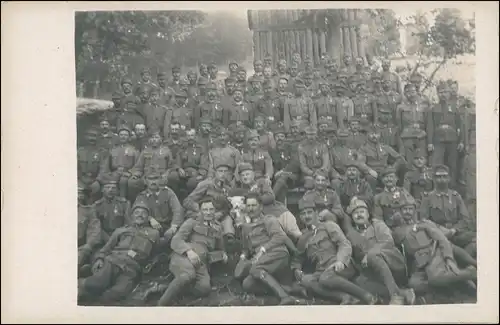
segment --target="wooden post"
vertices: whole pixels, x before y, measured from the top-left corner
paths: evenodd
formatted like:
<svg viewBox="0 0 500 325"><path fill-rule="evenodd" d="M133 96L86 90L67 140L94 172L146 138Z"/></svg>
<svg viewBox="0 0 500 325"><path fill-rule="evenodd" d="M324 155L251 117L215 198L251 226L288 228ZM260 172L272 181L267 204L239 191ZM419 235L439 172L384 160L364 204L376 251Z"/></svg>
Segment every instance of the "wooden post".
<svg viewBox="0 0 500 325"><path fill-rule="evenodd" d="M307 55L313 62L314 63L313 43L313 34L312 29L308 28L306 31L306 41L307 51Z"/></svg>
<svg viewBox="0 0 500 325"><path fill-rule="evenodd" d="M357 37L358 47L358 56L362 57L364 60L365 62L366 60L366 55L364 47L364 42L361 36L360 25L358 24L355 29ZM356 9L355 14L356 19L359 19L359 11L357 10Z"/></svg>
<svg viewBox="0 0 500 325"><path fill-rule="evenodd" d="M339 42L338 46L339 58L340 59L339 64L340 64L343 59L345 51L344 46L343 34L343 30L341 26L340 25L336 28L339 38Z"/></svg>
<svg viewBox="0 0 500 325"><path fill-rule="evenodd" d="M314 60L313 58L314 64L315 66L319 64L320 60L319 46L318 33L317 28L313 29L313 50Z"/></svg>
<svg viewBox="0 0 500 325"><path fill-rule="evenodd" d="M260 45L259 36L259 32L255 31L253 33L253 42L254 48L253 46L254 52L254 59L263 59L261 58Z"/></svg>
<svg viewBox="0 0 500 325"><path fill-rule="evenodd" d="M273 50L273 38L272 31L268 31L266 34L267 40L267 49L266 53L270 53L272 56Z"/></svg>
<svg viewBox="0 0 500 325"><path fill-rule="evenodd" d="M325 31L324 29L320 29L319 32L319 41L320 55L322 55L322 53L328 52L326 45L326 38ZM331 55L331 53L327 53L330 55Z"/></svg>
<svg viewBox="0 0 500 325"><path fill-rule="evenodd" d="M350 34L348 24L348 16L347 9L344 9L342 13L343 23L343 28L344 56L348 55L352 57L352 51L350 41Z"/></svg>
<svg viewBox="0 0 500 325"><path fill-rule="evenodd" d="M355 10L351 9L348 13L349 21L349 29L350 39L352 54L353 57L358 57L357 42L357 37L354 24L355 22L355 13L354 15Z"/></svg>

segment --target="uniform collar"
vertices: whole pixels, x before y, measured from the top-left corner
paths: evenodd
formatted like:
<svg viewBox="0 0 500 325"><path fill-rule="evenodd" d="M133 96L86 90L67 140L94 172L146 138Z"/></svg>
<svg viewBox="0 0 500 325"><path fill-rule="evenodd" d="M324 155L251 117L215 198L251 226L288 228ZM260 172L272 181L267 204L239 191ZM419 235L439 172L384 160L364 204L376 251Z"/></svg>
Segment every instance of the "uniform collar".
<svg viewBox="0 0 500 325"><path fill-rule="evenodd" d="M367 229L369 225L370 224L359 225L355 224L354 226L358 231L362 231L367 230Z"/></svg>
<svg viewBox="0 0 500 325"><path fill-rule="evenodd" d="M435 192L436 195L440 197L443 196L448 195L449 193L449 189L448 189L445 191L440 191L436 189Z"/></svg>

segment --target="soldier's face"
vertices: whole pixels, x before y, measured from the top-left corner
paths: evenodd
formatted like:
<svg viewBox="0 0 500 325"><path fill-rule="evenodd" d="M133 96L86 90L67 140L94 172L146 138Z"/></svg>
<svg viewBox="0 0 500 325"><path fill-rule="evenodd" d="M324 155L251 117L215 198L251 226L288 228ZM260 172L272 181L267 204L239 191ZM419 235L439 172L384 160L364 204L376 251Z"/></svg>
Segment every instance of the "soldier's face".
<svg viewBox="0 0 500 325"><path fill-rule="evenodd" d="M149 100L149 96L147 91L145 90L141 90L139 93L139 97L143 103L145 103Z"/></svg>
<svg viewBox="0 0 500 325"><path fill-rule="evenodd" d="M215 215L216 210L212 202L204 202L201 206L200 208L200 212L204 220L213 220Z"/></svg>
<svg viewBox="0 0 500 325"><path fill-rule="evenodd" d="M323 84L320 86L320 90L323 95L325 95L329 93L329 86L327 84Z"/></svg>
<svg viewBox="0 0 500 325"><path fill-rule="evenodd" d="M200 75L204 76L208 75L208 68L203 66L201 66L199 72L200 70Z"/></svg>
<svg viewBox="0 0 500 325"><path fill-rule="evenodd" d="M186 132L186 138L189 143L191 143L191 144L196 142L197 138L197 136L195 130L188 130L190 131Z"/></svg>
<svg viewBox="0 0 500 325"><path fill-rule="evenodd" d="M175 98L177 105L181 107L185 105L187 100L187 98L182 96L176 96Z"/></svg>
<svg viewBox="0 0 500 325"><path fill-rule="evenodd" d="M414 166L418 168L422 168L426 163L426 158L424 157L415 157L413 160L413 162Z"/></svg>
<svg viewBox="0 0 500 325"><path fill-rule="evenodd" d="M349 56L345 56L343 60L344 64L346 65L350 65L351 63L351 57Z"/></svg>
<svg viewBox="0 0 500 325"><path fill-rule="evenodd" d="M124 144L128 142L130 138L130 134L129 132L125 130L121 130L118 135L119 135L119 139L120 143Z"/></svg>
<svg viewBox="0 0 500 325"><path fill-rule="evenodd" d="M285 142L286 141L286 137L284 133L277 133L279 134L275 134L275 138L276 142L280 144Z"/></svg>
<svg viewBox="0 0 500 325"><path fill-rule="evenodd" d="M234 73L238 69L238 65L234 64L230 64L229 67L230 72Z"/></svg>
<svg viewBox="0 0 500 325"><path fill-rule="evenodd" d="M156 92L152 92L150 98L150 102L154 104L158 103L159 98L159 94Z"/></svg>
<svg viewBox="0 0 500 325"><path fill-rule="evenodd" d="M264 88L264 94L267 96L265 97L270 97L270 96L273 92L274 90L272 86L268 86Z"/></svg>
<svg viewBox="0 0 500 325"><path fill-rule="evenodd" d="M279 92L280 91L285 91L286 87L287 89L288 82L284 79L280 79L278 85Z"/></svg>
<svg viewBox="0 0 500 325"><path fill-rule="evenodd" d="M201 132L205 135L208 135L209 134L211 130L211 126L210 124L202 123L201 125L200 123L200 128Z"/></svg>
<svg viewBox="0 0 500 325"><path fill-rule="evenodd" d="M384 80L382 84L384 91L389 91L391 88L391 84L390 80Z"/></svg>
<svg viewBox="0 0 500 325"><path fill-rule="evenodd" d="M132 92L132 85L129 83L126 83L122 84L122 89L125 94L128 94Z"/></svg>
<svg viewBox="0 0 500 325"><path fill-rule="evenodd" d="M109 122L104 120L105 121L101 121L100 124L100 126L101 130L106 132L108 131L110 127Z"/></svg>
<svg viewBox="0 0 500 325"><path fill-rule="evenodd" d="M261 90L261 83L259 82L253 82L252 85L252 89L256 92L262 91Z"/></svg>
<svg viewBox="0 0 500 325"><path fill-rule="evenodd" d="M217 67L209 67L208 69L208 73L213 77L215 77L216 76L218 71Z"/></svg>
<svg viewBox="0 0 500 325"><path fill-rule="evenodd" d="M403 217L406 222L411 221L413 221L415 217L415 211L416 209L414 205L406 205L401 208L401 213Z"/></svg>
<svg viewBox="0 0 500 325"><path fill-rule="evenodd" d="M294 55L293 53L292 60L293 62L297 62L297 63L301 61L301 59L300 54L296 53Z"/></svg>
<svg viewBox="0 0 500 325"><path fill-rule="evenodd" d="M178 71L176 71L172 73L173 79L177 81L180 80L181 73Z"/></svg>
<svg viewBox="0 0 500 325"><path fill-rule="evenodd" d="M228 180L229 168L225 166L221 166L217 168L215 174L215 178L220 181L224 181Z"/></svg>
<svg viewBox="0 0 500 325"><path fill-rule="evenodd" d="M238 90L233 93L233 97L236 102L241 102L243 99L243 93L240 91Z"/></svg>
<svg viewBox="0 0 500 325"><path fill-rule="evenodd" d="M137 225L141 225L145 224L148 219L148 212L146 209L138 207L139 208L135 208L132 214L134 222Z"/></svg>
<svg viewBox="0 0 500 325"><path fill-rule="evenodd" d="M119 107L121 103L121 99L119 98L113 98L112 100L114 107Z"/></svg>
<svg viewBox="0 0 500 325"><path fill-rule="evenodd" d="M415 98L417 95L416 87L412 86L411 86L407 88L406 95L409 98Z"/></svg>
<svg viewBox="0 0 500 325"><path fill-rule="evenodd" d="M241 171L240 176L241 182L246 185L250 185L254 183L254 179L255 175L254 171L250 170L246 170L242 172Z"/></svg>
<svg viewBox="0 0 500 325"><path fill-rule="evenodd" d="M438 95L439 99L443 101L448 100L450 97L450 91L449 93L448 89L442 88L440 90L439 88Z"/></svg>
<svg viewBox="0 0 500 325"><path fill-rule="evenodd" d="M111 198L117 195L117 188L116 184L105 184L103 187L103 195L107 198Z"/></svg>
<svg viewBox="0 0 500 325"><path fill-rule="evenodd" d="M389 71L391 65L390 61L385 61L382 63L382 67L383 71Z"/></svg>
<svg viewBox="0 0 500 325"><path fill-rule="evenodd" d="M248 144L250 148L254 149L258 148L259 144L259 138L257 137L253 137L249 139L248 140Z"/></svg>
<svg viewBox="0 0 500 325"><path fill-rule="evenodd" d="M312 70L312 62L306 62L305 65L305 70L310 71Z"/></svg>
<svg viewBox="0 0 500 325"><path fill-rule="evenodd" d="M328 128L328 124L319 124L319 131L322 135L326 135L326 129Z"/></svg>
<svg viewBox="0 0 500 325"><path fill-rule="evenodd" d="M356 167L352 166L351 166L346 169L346 174L347 178L353 180L358 178L359 176L359 171Z"/></svg>
<svg viewBox="0 0 500 325"><path fill-rule="evenodd" d="M235 137L235 138L237 142L242 143L244 141L245 137L245 132L236 132Z"/></svg>
<svg viewBox="0 0 500 325"><path fill-rule="evenodd" d="M209 100L215 100L216 98L216 91L212 90L210 90L207 92L207 96Z"/></svg>
<svg viewBox="0 0 500 325"><path fill-rule="evenodd" d="M189 74L188 77L189 83L192 85L196 85L197 79L197 75L195 74Z"/></svg>
<svg viewBox="0 0 500 325"><path fill-rule="evenodd" d="M261 215L262 211L262 205L254 198L248 198L245 203L246 207L246 210L248 214L251 218L255 218Z"/></svg>
<svg viewBox="0 0 500 325"><path fill-rule="evenodd" d="M362 58L356 58L356 63L357 67L362 67L364 66L364 62Z"/></svg>
<svg viewBox="0 0 500 325"><path fill-rule="evenodd" d="M255 129L259 130L259 131L264 129L265 125L264 121L260 119L259 120L255 120Z"/></svg>
<svg viewBox="0 0 500 325"><path fill-rule="evenodd" d="M161 144L162 140L161 136L157 133L152 135L149 141L152 147L157 147Z"/></svg>
<svg viewBox="0 0 500 325"><path fill-rule="evenodd" d="M226 132L222 132L219 136L219 141L221 145L226 145L229 141L229 136Z"/></svg>
<svg viewBox="0 0 500 325"><path fill-rule="evenodd" d="M307 140L311 141L309 142L314 142L317 138L317 133L316 133L310 132L312 133L307 133L306 136Z"/></svg>
<svg viewBox="0 0 500 325"><path fill-rule="evenodd" d="M135 132L138 137L143 137L146 133L146 129L145 125L141 124L137 124L134 129Z"/></svg>
<svg viewBox="0 0 500 325"><path fill-rule="evenodd" d="M264 63L266 66L271 66L272 64L272 59L266 59L265 58Z"/></svg>
<svg viewBox="0 0 500 325"><path fill-rule="evenodd" d="M151 178L146 180L147 188L152 192L157 192L159 189L159 180L157 179Z"/></svg>
<svg viewBox="0 0 500 325"><path fill-rule="evenodd" d="M385 175L384 175L382 179L383 185L389 188L396 186L397 178L397 176L393 173L389 173Z"/></svg>
<svg viewBox="0 0 500 325"><path fill-rule="evenodd" d="M150 72L146 72L148 71L144 72L141 75L141 77L144 82L148 82L151 78L151 76Z"/></svg>
<svg viewBox="0 0 500 325"><path fill-rule="evenodd" d="M178 124L172 124L171 126L170 135L175 137L179 135L180 131L180 125Z"/></svg>
<svg viewBox="0 0 500 325"><path fill-rule="evenodd" d="M321 191L325 189L328 185L328 179L325 177L321 175L317 175L315 178L315 187L316 189Z"/></svg>
<svg viewBox="0 0 500 325"><path fill-rule="evenodd" d="M284 72L285 74L286 68L286 64L282 64L278 65L278 71L283 74Z"/></svg>
<svg viewBox="0 0 500 325"><path fill-rule="evenodd" d="M315 223L318 217L316 212L315 209L311 208L307 208L302 210L301 210L299 214L301 219L305 226L309 226Z"/></svg>
<svg viewBox="0 0 500 325"><path fill-rule="evenodd" d="M166 77L162 75L163 76L159 76L158 79L158 83L160 87L164 88L166 85Z"/></svg>
<svg viewBox="0 0 500 325"><path fill-rule="evenodd" d="M380 133L376 132L370 132L368 135L368 139L373 143L378 143L380 139Z"/></svg>
<svg viewBox="0 0 500 325"><path fill-rule="evenodd" d="M295 67L291 67L289 70L290 74L292 77L296 77L298 73L298 69Z"/></svg>
<svg viewBox="0 0 500 325"><path fill-rule="evenodd" d="M350 124L350 129L354 131L359 131L360 127L359 122L355 121L352 121Z"/></svg>
<svg viewBox="0 0 500 325"><path fill-rule="evenodd" d="M307 86L311 86L313 82L313 79L310 77L306 77L304 80L305 85Z"/></svg>
<svg viewBox="0 0 500 325"><path fill-rule="evenodd" d="M263 70L263 74L266 78L270 78L272 75L272 70L270 66L265 66Z"/></svg>
<svg viewBox="0 0 500 325"><path fill-rule="evenodd" d="M254 71L257 72L262 72L263 66L261 63L255 63L254 66Z"/></svg>
<svg viewBox="0 0 500 325"><path fill-rule="evenodd" d="M364 225L368 223L369 221L369 214L368 209L364 208L365 207L361 207L356 209L352 212L352 219L356 225Z"/></svg>
<svg viewBox="0 0 500 325"><path fill-rule="evenodd" d="M448 174L443 173L439 173L434 175L433 179L436 185L437 186L441 188L446 187L447 187L450 181L450 178Z"/></svg>
<svg viewBox="0 0 500 325"><path fill-rule="evenodd" d="M246 81L247 78L246 73L245 71L239 71L237 75L237 79L240 81Z"/></svg>
<svg viewBox="0 0 500 325"><path fill-rule="evenodd" d="M456 96L458 93L459 88L458 83L451 83L450 86L450 91L451 95Z"/></svg>

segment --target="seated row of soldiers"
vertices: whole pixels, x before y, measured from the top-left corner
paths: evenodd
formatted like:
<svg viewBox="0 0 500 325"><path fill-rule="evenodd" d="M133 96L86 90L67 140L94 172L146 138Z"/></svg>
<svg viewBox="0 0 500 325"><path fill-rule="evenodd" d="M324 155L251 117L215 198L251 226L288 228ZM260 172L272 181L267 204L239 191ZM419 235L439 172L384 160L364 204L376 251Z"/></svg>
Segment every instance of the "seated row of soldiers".
<svg viewBox="0 0 500 325"><path fill-rule="evenodd" d="M139 194L130 212L130 204L126 199L117 197L117 180L109 179L103 189L104 198L92 205L85 205L83 187L79 189L79 266L89 263L90 274L79 279L79 297L97 299L102 303L114 302L129 294L155 254L166 253L170 256L169 270L175 279L167 285L157 286L154 290L163 293L157 305L174 305L182 292L204 297L211 293L211 267L218 262L228 263L231 254L239 254L239 260L232 270L246 293L263 294L270 291L280 299L280 304L302 303L296 296L312 297L319 296L342 304L387 302L398 305L415 303L416 295L422 296L434 289L454 288L461 283L475 289L476 274L475 247L475 222L470 218L460 195L449 187L449 168L441 165L433 169L434 189L419 203L403 188L396 186L397 178L394 168L387 168L381 175L384 190L373 196L368 193L351 193L346 206L335 190L330 189L327 174L316 172L314 186L299 202L299 221L283 204L276 200L270 184L262 178L257 179L250 163L240 163L241 186L233 187L231 167L220 163L216 168L214 177L204 181L181 204L173 191L160 183L160 175L148 175L147 190ZM280 275L291 270L296 281L289 286L279 282ZM235 236L243 243L234 252L228 249ZM348 178L360 177L354 162Z"/></svg>

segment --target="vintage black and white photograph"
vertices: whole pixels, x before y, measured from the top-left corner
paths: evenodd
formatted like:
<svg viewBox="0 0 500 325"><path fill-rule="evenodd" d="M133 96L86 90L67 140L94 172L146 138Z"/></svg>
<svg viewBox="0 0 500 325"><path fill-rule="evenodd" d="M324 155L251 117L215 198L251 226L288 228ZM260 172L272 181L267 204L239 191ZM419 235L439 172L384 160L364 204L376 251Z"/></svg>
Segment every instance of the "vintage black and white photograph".
<svg viewBox="0 0 500 325"><path fill-rule="evenodd" d="M476 60L475 12L452 8L437 8L430 10L325 8L321 9L237 9L220 10L76 11L74 36L76 84L77 162L78 208L78 306L214 306L339 305L405 305L472 304L477 303L476 218Z"/></svg>

